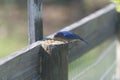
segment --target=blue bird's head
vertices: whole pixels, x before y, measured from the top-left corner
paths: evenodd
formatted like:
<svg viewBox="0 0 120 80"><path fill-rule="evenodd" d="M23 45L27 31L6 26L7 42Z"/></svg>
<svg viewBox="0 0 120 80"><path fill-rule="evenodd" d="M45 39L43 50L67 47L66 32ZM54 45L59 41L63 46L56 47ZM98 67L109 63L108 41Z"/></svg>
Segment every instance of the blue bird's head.
<svg viewBox="0 0 120 80"><path fill-rule="evenodd" d="M59 37L63 37L64 35L64 33L62 32L57 32L54 36L54 38Z"/></svg>
<svg viewBox="0 0 120 80"><path fill-rule="evenodd" d="M63 32L57 32L56 34L55 32L54 39L65 41L67 41L67 40L64 34L66 33Z"/></svg>

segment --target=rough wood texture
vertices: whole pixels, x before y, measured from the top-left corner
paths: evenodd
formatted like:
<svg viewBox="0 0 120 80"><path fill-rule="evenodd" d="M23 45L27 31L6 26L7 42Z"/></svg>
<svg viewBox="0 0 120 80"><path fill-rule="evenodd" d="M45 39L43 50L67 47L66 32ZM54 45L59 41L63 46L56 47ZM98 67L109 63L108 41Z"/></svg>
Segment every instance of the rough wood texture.
<svg viewBox="0 0 120 80"><path fill-rule="evenodd" d="M42 66L42 80L68 80L68 62L67 64L68 60L67 62L68 57L67 59L68 52L68 48L67 44L61 44L59 45L42 45L42 46L44 49L44 51L42 59L43 60L42 63L43 61Z"/></svg>
<svg viewBox="0 0 120 80"><path fill-rule="evenodd" d="M0 80L39 80L34 78L38 77L40 74L39 75L40 71L40 67L39 62L40 64L39 60L40 61L39 53L40 45L39 47L38 43L34 43L36 44L33 44L29 46L28 47L14 53L2 59L0 59Z"/></svg>
<svg viewBox="0 0 120 80"><path fill-rule="evenodd" d="M42 0L28 0L28 7L29 21L29 36L30 40L29 38L30 43L36 42L37 41L43 38L43 30L42 17Z"/></svg>
<svg viewBox="0 0 120 80"><path fill-rule="evenodd" d="M0 80L39 80L38 76L40 75L40 70L42 70L42 79L45 80L68 80L68 69L67 56L68 54L68 58L69 62L70 62L77 58L84 53L97 45L101 42L109 37L114 35L115 33L116 16L116 12L113 5L110 5L105 8L92 14L89 16L61 30L66 30L71 31L79 35L87 40L89 44L87 45L81 42L74 42L67 45L65 44L59 45L53 46L55 45L45 45L39 42L37 42L27 47L27 48L12 54L9 56L3 59L0 59ZM39 40L42 36L41 27L40 29L41 22L39 24L39 20L40 22L41 20L41 16L37 14L39 14L41 10L40 8L41 7L37 8L42 5L37 2L41 0L28 0L29 4L33 5L31 6L29 6L29 12L31 16L29 20L30 20L30 39L31 43L37 41L35 40ZM40 54L42 54L42 65L40 65L41 61ZM34 32L35 30L35 33L31 33Z"/></svg>

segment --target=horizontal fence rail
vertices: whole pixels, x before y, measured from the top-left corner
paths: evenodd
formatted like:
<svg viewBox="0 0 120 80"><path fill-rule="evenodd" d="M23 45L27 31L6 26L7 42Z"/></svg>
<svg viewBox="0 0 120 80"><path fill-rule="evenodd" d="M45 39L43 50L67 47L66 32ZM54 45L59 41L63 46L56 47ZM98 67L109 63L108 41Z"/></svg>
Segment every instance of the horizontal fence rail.
<svg viewBox="0 0 120 80"><path fill-rule="evenodd" d="M88 45L78 41L72 42L74 43L51 45L45 44L43 43L45 42L41 41L36 42L24 49L14 53L10 55L3 59L0 59L0 80L39 80L40 77L43 80L68 80L68 63L69 63L74 60L81 56L84 53L97 45L109 37L114 35L115 34L116 18L117 14L115 10L114 11L115 6L114 5L110 5L98 11L71 25L61 30L64 31L71 31L79 35L88 41ZM39 78L37 77L40 76ZM67 60L68 58L68 62Z"/></svg>
<svg viewBox="0 0 120 80"><path fill-rule="evenodd" d="M39 51L40 47L39 44L36 43L31 45L26 48L16 52L2 59L0 59L0 80L31 80L37 76L39 75L39 68L40 70L39 66L40 68L39 61L40 61L39 57L40 59L39 55Z"/></svg>
<svg viewBox="0 0 120 80"><path fill-rule="evenodd" d="M114 8L115 8L115 6L111 4L112 5L109 5L106 7L90 15L75 23L67 27L66 27L60 31L71 31L79 35L88 41L88 45L84 45L84 46L81 44L75 46L70 49L72 49L69 55L69 60L70 62L77 58L86 52L100 43L104 40L111 36L113 36L115 34L116 28L117 14Z"/></svg>

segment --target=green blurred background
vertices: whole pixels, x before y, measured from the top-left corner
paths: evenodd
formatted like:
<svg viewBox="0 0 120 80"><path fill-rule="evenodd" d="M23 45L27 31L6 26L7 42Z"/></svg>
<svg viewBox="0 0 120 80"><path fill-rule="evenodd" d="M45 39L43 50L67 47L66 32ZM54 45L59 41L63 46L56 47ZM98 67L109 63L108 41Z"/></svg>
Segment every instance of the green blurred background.
<svg viewBox="0 0 120 80"><path fill-rule="evenodd" d="M0 58L5 56L24 47L25 46L27 46L29 42L28 41L28 24L27 7L27 0L0 0ZM44 36L46 36L66 26L71 24L76 21L77 21L95 11L101 8L102 8L108 4L109 4L109 0L43 0L43 20Z"/></svg>

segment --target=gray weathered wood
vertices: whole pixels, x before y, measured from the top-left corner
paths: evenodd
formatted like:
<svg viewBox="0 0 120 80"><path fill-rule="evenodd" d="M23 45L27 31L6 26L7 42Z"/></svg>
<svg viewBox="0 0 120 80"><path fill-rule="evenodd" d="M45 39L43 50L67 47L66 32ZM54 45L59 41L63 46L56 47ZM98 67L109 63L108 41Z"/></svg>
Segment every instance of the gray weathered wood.
<svg viewBox="0 0 120 80"><path fill-rule="evenodd" d="M29 39L30 43L32 43L39 40L43 38L43 30L42 17L42 0L28 0L28 8L29 22Z"/></svg>
<svg viewBox="0 0 120 80"><path fill-rule="evenodd" d="M116 72L116 77L115 75L116 80L120 80L120 14L119 12L117 18L118 16L118 20L116 26L117 39L116 44L116 55L117 61L116 59L117 63Z"/></svg>
<svg viewBox="0 0 120 80"><path fill-rule="evenodd" d="M69 51L68 48L67 44L52 45L44 44L44 42L43 41L39 41L25 48L10 55L2 59L0 59L0 80L40 80L38 79L47 80L68 80L68 59L67 61L68 57L67 56Z"/></svg>
<svg viewBox="0 0 120 80"><path fill-rule="evenodd" d="M70 31L75 33L79 35L85 39L87 42L88 40L88 45L84 45L80 43L78 44L80 45L75 45L75 46L70 49L72 49L69 55L69 61L72 61L83 54L84 53L86 52L100 43L104 40L111 36L113 36L115 33L116 19L117 21L116 17L117 13L115 10L115 6L111 4L106 7L90 15L75 23L69 26L68 26L61 30L62 31Z"/></svg>
<svg viewBox="0 0 120 80"><path fill-rule="evenodd" d="M35 80L33 79L40 75L40 69L39 71L40 67L40 59L39 55L40 55L39 53L40 47L38 43L34 43L36 44L33 44L29 46L28 47L14 53L4 58L0 59L0 80Z"/></svg>
<svg viewBox="0 0 120 80"><path fill-rule="evenodd" d="M87 40L89 44L87 45L81 42L77 41L67 44L51 45L44 44L40 42L37 42L20 51L14 53L2 59L0 59L0 80L39 80L40 73L42 70L42 74L41 75L43 80L68 80L68 69L67 56L70 62L77 58L84 53L97 45L109 37L114 35L116 30L115 29L116 19L116 12L113 5L110 5L105 8L92 14L77 22L61 30L66 30L71 31L79 35ZM39 24L34 23L34 19L41 19L41 16L39 16L36 14L32 13L31 17L29 17L32 23L30 23L31 27L30 26L31 34L30 32L31 43L39 39L36 37L40 35L36 34L40 31L37 32L38 26L34 26ZM38 11L36 10L39 8L33 9L37 6L33 3L35 3L40 6L42 4L38 4L37 1L39 0L29 0L29 2L32 6L29 11L32 12L32 10ZM32 30L36 32L36 33L32 33ZM42 54L42 58L41 59L40 54ZM119 50L119 46L118 49L116 50ZM40 12L35 12L38 13ZM42 60L42 64L41 62Z"/></svg>
<svg viewBox="0 0 120 80"><path fill-rule="evenodd" d="M69 51L68 52L68 48L67 44L60 44L58 45L42 45L42 46L44 49L42 60L42 80L68 80L68 65L67 61L68 63L67 58L68 60L67 56Z"/></svg>

